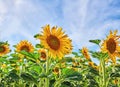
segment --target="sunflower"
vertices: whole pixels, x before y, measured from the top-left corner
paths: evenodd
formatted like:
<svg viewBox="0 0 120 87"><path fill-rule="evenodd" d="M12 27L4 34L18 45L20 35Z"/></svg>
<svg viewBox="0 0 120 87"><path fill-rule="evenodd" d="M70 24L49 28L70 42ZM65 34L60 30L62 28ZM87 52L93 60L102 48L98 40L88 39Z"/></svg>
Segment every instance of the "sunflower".
<svg viewBox="0 0 120 87"><path fill-rule="evenodd" d="M113 82L115 85L118 84L118 80L116 79L114 80L113 81Z"/></svg>
<svg viewBox="0 0 120 87"><path fill-rule="evenodd" d="M99 70L99 66L95 65L93 67L94 69Z"/></svg>
<svg viewBox="0 0 120 87"><path fill-rule="evenodd" d="M10 50L8 46L8 45L3 44L1 45L0 46L0 56L2 56L10 52Z"/></svg>
<svg viewBox="0 0 120 87"><path fill-rule="evenodd" d="M94 65L95 67L94 62L90 61L92 62L88 62L89 66L94 67Z"/></svg>
<svg viewBox="0 0 120 87"><path fill-rule="evenodd" d="M113 62L114 63L116 63L116 57L119 56L120 56L119 54L120 50L120 46L119 45L120 43L118 39L119 39L116 34L117 34L117 30L113 31L115 32L110 31L110 34L107 36L106 41L105 39L101 46L101 48L102 52L107 53L108 53L109 56Z"/></svg>
<svg viewBox="0 0 120 87"><path fill-rule="evenodd" d="M57 65L53 70L54 75L55 74L59 74L59 67Z"/></svg>
<svg viewBox="0 0 120 87"><path fill-rule="evenodd" d="M40 60L42 61L46 61L47 57L47 50L42 48L39 50L38 51L40 54Z"/></svg>
<svg viewBox="0 0 120 87"><path fill-rule="evenodd" d="M16 46L16 51L19 52L25 50L23 51L32 52L34 51L34 48L32 44L26 40L23 40L19 42Z"/></svg>
<svg viewBox="0 0 120 87"><path fill-rule="evenodd" d="M84 57L88 60L90 60L90 56L88 52L88 49L85 47L82 48L82 53Z"/></svg>
<svg viewBox="0 0 120 87"><path fill-rule="evenodd" d="M41 35L39 36L39 40L40 39L43 46L47 49L48 49L49 52L48 53L49 56L53 58L59 57L61 59L65 54L69 54L72 50L72 46L71 41L65 33L64 35L64 31L63 33L62 28L58 27L60 28L54 27L53 26L51 30L50 31L50 26L49 25L45 25L47 26L43 27L43 31Z"/></svg>

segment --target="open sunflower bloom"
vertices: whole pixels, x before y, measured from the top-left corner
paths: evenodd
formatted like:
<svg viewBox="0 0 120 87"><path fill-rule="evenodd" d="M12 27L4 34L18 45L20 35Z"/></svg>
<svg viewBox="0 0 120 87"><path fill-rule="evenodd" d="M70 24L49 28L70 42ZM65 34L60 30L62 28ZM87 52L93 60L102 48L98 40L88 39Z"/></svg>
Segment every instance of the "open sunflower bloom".
<svg viewBox="0 0 120 87"><path fill-rule="evenodd" d="M102 52L108 53L109 55L109 56L113 62L114 63L116 63L116 57L120 56L119 54L120 50L120 45L119 47L120 42L119 39L116 34L117 34L117 30L113 32L111 30L110 32L106 39L105 41L104 39L104 43L103 41L101 48Z"/></svg>
<svg viewBox="0 0 120 87"><path fill-rule="evenodd" d="M53 70L54 75L55 74L59 74L60 70L59 72L59 67L57 65Z"/></svg>
<svg viewBox="0 0 120 87"><path fill-rule="evenodd" d="M47 50L42 48L37 51L40 53L40 60L42 61L46 61L47 57Z"/></svg>
<svg viewBox="0 0 120 87"><path fill-rule="evenodd" d="M19 42L16 46L16 51L19 52L25 50L23 51L32 52L34 51L34 48L32 44L26 40L23 40Z"/></svg>
<svg viewBox="0 0 120 87"><path fill-rule="evenodd" d="M48 49L48 55L53 58L56 58L57 57L61 59L65 54L71 53L72 49L72 46L71 41L66 34L63 33L65 32L63 32L61 27L58 28L54 26L54 28L53 26L51 30L49 25L45 25L47 26L43 27L43 31L39 38L41 40L42 46L43 44L45 48Z"/></svg>
<svg viewBox="0 0 120 87"><path fill-rule="evenodd" d="M8 45L3 44L1 45L0 46L0 56L6 55L6 54L10 52L10 50L8 46Z"/></svg>

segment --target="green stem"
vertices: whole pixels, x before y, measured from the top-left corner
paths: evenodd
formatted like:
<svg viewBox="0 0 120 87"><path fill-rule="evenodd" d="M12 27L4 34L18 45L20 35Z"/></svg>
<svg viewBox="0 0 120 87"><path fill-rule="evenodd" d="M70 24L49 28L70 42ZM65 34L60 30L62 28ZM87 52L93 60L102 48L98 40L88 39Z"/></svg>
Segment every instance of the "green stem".
<svg viewBox="0 0 120 87"><path fill-rule="evenodd" d="M33 87L34 84L32 83L31 82L29 87Z"/></svg>
<svg viewBox="0 0 120 87"><path fill-rule="evenodd" d="M120 77L118 80L118 87L120 87Z"/></svg>
<svg viewBox="0 0 120 87"><path fill-rule="evenodd" d="M49 58L47 58L46 65L46 73L48 76L49 70ZM49 87L49 78L46 78L46 86L44 87Z"/></svg>
<svg viewBox="0 0 120 87"><path fill-rule="evenodd" d="M57 79L54 85L54 87L59 87L59 85L65 80L60 78L58 79Z"/></svg>
<svg viewBox="0 0 120 87"><path fill-rule="evenodd" d="M99 67L100 65L99 70L100 79L99 82L100 80L99 84L101 85L98 86L102 87L102 59L100 59L100 63Z"/></svg>
<svg viewBox="0 0 120 87"><path fill-rule="evenodd" d="M110 80L110 76L106 82L106 85L107 87Z"/></svg>
<svg viewBox="0 0 120 87"><path fill-rule="evenodd" d="M0 74L0 82L1 84L2 77L1 76L1 72Z"/></svg>
<svg viewBox="0 0 120 87"><path fill-rule="evenodd" d="M15 83L16 82L12 83L12 87L15 87Z"/></svg>
<svg viewBox="0 0 120 87"><path fill-rule="evenodd" d="M106 87L106 83L105 72L105 61L106 60L102 59L102 67L103 71L102 69L103 73L102 71L103 75L103 87Z"/></svg>
<svg viewBox="0 0 120 87"><path fill-rule="evenodd" d="M44 78L39 78L39 80L38 87L42 87L42 79ZM42 69L42 73L45 73L45 71L42 64L39 64L39 65Z"/></svg>
<svg viewBox="0 0 120 87"><path fill-rule="evenodd" d="M39 87L41 87L42 82L40 78L40 80L38 86Z"/></svg>
<svg viewBox="0 0 120 87"><path fill-rule="evenodd" d="M101 77L100 78L100 87L107 87L106 84L105 69L105 62L104 58L101 58L100 61L100 68L99 73Z"/></svg>

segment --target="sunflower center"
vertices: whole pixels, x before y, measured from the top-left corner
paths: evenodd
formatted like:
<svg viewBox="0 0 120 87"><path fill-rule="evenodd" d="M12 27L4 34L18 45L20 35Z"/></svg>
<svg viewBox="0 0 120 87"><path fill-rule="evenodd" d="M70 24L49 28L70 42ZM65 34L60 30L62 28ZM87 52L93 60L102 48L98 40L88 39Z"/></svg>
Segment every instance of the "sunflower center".
<svg viewBox="0 0 120 87"><path fill-rule="evenodd" d="M84 55L87 55L87 53L84 49L84 53L83 51Z"/></svg>
<svg viewBox="0 0 120 87"><path fill-rule="evenodd" d="M5 51L5 47L4 46L0 46L0 53L1 53Z"/></svg>
<svg viewBox="0 0 120 87"><path fill-rule="evenodd" d="M46 57L46 53L45 52L41 52L41 57L45 59Z"/></svg>
<svg viewBox="0 0 120 87"><path fill-rule="evenodd" d="M54 70L54 72L59 72L59 68L57 66Z"/></svg>
<svg viewBox="0 0 120 87"><path fill-rule="evenodd" d="M29 47L25 45L21 47L21 51L24 51L22 50L29 52Z"/></svg>
<svg viewBox="0 0 120 87"><path fill-rule="evenodd" d="M58 50L60 46L60 42L58 38L56 36L50 35L50 36L46 38L48 39L46 39L48 44L50 47L51 48L54 50Z"/></svg>
<svg viewBox="0 0 120 87"><path fill-rule="evenodd" d="M111 54L115 52L116 48L116 43L114 39L110 38L107 42L107 48L108 50Z"/></svg>

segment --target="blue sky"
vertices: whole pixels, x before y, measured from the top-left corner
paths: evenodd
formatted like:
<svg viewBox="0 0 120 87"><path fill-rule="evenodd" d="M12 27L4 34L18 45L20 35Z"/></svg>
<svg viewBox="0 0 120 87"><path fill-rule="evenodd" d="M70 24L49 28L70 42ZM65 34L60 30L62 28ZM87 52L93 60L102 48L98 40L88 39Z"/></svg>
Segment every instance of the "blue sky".
<svg viewBox="0 0 120 87"><path fill-rule="evenodd" d="M17 44L20 40L22 40L26 39L35 44L40 42L32 37L41 31L41 27L47 24L49 24L52 26L56 25L63 28L63 29L73 41L74 51L76 51L84 46L89 47L87 48L94 49L95 45L89 42L90 39L104 39L108 33L109 29L113 30L116 29L120 30L120 0L0 0L0 40L2 41L6 41L8 40L11 45Z"/></svg>

